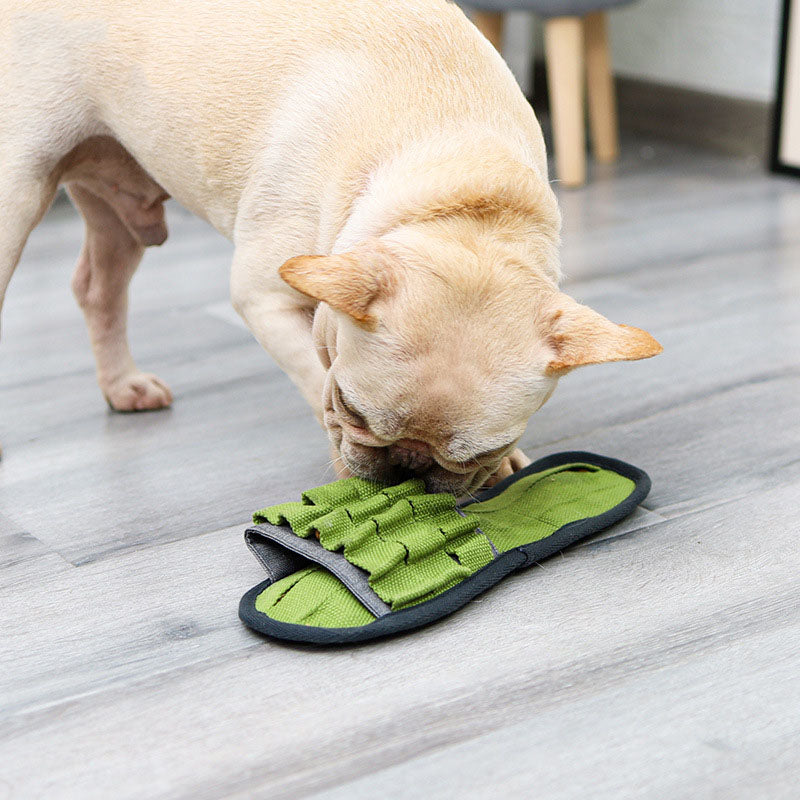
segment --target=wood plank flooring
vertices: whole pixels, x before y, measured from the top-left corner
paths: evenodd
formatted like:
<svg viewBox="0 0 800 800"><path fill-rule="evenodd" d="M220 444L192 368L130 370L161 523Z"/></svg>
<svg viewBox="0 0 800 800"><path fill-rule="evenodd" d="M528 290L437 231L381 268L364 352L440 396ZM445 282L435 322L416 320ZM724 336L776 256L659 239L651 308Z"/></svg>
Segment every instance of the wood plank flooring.
<svg viewBox="0 0 800 800"><path fill-rule="evenodd" d="M534 417L522 442L530 456L582 448L627 459L650 472L654 488L643 509L617 527L498 586L443 623L384 643L334 650L272 644L247 631L235 616L239 596L263 577L240 537L251 510L331 479L325 438L294 388L227 308L229 243L176 206L169 209L171 240L147 256L132 290L131 337L136 360L171 384L177 399L172 410L141 415L111 414L95 385L87 336L67 286L83 230L72 209L58 205L34 232L7 296L0 347L0 781L0 798L365 798L536 797L541 800L583 798L796 798L800 775L800 182L765 175L759 164L643 139L624 141L622 160L579 191L561 192L567 290L615 320L648 328L666 346L663 356L647 362L584 369L564 379L552 400Z"/></svg>

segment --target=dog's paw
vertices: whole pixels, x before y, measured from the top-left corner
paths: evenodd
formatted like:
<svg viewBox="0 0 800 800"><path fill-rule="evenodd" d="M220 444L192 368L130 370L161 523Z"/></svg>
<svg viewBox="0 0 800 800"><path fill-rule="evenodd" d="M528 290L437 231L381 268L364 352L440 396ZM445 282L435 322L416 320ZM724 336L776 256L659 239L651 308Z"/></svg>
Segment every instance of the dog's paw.
<svg viewBox="0 0 800 800"><path fill-rule="evenodd" d="M156 375L139 372L133 372L101 387L108 403L113 410L124 412L154 410L168 407L172 403L173 397L170 389Z"/></svg>
<svg viewBox="0 0 800 800"><path fill-rule="evenodd" d="M522 450L517 448L508 456L503 460L508 462L511 470L510 474L519 470L531 464L532 462Z"/></svg>
<svg viewBox="0 0 800 800"><path fill-rule="evenodd" d="M490 487L519 470L530 464L531 460L517 447L510 455L503 458L497 471L484 483L484 487Z"/></svg>

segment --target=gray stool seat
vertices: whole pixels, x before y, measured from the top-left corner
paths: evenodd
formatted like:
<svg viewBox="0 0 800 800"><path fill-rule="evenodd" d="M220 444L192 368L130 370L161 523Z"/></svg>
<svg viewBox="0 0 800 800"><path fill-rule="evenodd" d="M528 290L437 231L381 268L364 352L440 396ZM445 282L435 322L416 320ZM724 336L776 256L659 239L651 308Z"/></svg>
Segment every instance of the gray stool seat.
<svg viewBox="0 0 800 800"><path fill-rule="evenodd" d="M633 2L635 0L477 0L477 2L470 0L469 5L474 8L487 11L527 10L544 17L571 16L582 16L593 12L606 10Z"/></svg>

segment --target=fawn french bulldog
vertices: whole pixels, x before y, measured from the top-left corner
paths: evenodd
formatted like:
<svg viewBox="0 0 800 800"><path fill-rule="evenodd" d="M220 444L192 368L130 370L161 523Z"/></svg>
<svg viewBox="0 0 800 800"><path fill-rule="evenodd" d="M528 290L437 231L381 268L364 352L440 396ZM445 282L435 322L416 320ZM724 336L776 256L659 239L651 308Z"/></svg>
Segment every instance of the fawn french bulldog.
<svg viewBox="0 0 800 800"><path fill-rule="evenodd" d="M654 356L662 347L641 329L617 325L559 291L559 211L548 181L544 143L537 120L499 55L453 3L443 1L229 0L217 4L190 0L0 0L0 303L28 237L62 183L85 220L86 236L71 285L87 322L101 390L115 410L163 408L173 400L167 385L135 365L126 338L127 287L145 249L167 239L163 203L171 195L235 243L231 275L231 301L256 338L292 378L330 435L341 472L387 481L407 470L424 476L430 490L461 494L523 465L527 459L515 448L530 416L550 397L560 376L581 365Z"/></svg>

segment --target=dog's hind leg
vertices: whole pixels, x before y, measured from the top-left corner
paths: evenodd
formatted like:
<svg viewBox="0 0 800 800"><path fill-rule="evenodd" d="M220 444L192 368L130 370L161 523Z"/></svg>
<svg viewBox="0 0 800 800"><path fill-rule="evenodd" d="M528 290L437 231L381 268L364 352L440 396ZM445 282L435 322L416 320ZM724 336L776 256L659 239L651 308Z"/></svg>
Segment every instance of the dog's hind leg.
<svg viewBox="0 0 800 800"><path fill-rule="evenodd" d="M84 314L96 362L98 383L111 408L122 411L134 411L164 408L172 402L171 390L157 377L140 371L131 356L127 336L128 285L143 255L144 245L122 220L115 209L108 202L81 185L75 183L67 185L70 196L83 216L86 227L86 238L72 280L73 291ZM166 236L163 220L163 209L160 204L154 216L160 217L160 226Z"/></svg>

